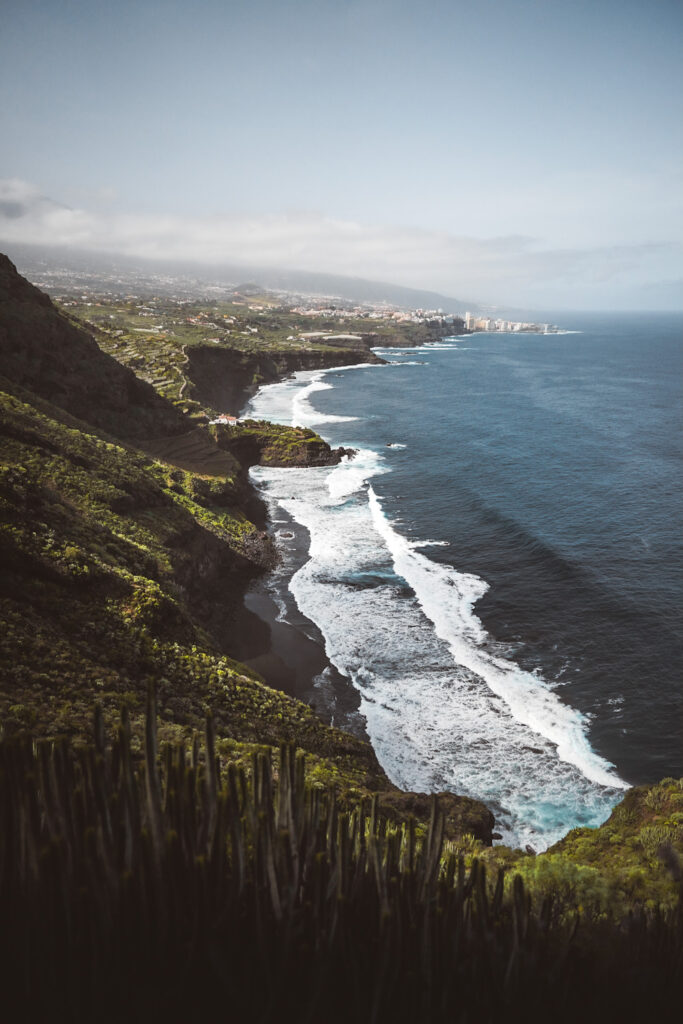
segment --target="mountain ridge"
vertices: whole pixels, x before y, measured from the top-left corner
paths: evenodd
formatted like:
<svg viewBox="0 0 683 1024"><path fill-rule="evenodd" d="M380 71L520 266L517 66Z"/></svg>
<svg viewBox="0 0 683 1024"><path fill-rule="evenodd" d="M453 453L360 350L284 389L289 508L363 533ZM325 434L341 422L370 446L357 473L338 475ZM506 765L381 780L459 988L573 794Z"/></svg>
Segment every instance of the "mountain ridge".
<svg viewBox="0 0 683 1024"><path fill-rule="evenodd" d="M59 266L74 273L138 274L141 278L148 274L201 280L206 288L214 284L238 286L245 281L256 282L265 289L286 291L303 295L336 297L351 301L395 304L404 308L444 309L447 313L462 313L467 309L478 313L485 308L478 303L461 299L431 290L413 288L388 282L372 281L364 278L304 270L290 270L276 267L234 263L208 263L172 260L166 261L133 257L114 253L95 252L57 246L53 248L25 243L4 243L17 265L29 279L39 271Z"/></svg>

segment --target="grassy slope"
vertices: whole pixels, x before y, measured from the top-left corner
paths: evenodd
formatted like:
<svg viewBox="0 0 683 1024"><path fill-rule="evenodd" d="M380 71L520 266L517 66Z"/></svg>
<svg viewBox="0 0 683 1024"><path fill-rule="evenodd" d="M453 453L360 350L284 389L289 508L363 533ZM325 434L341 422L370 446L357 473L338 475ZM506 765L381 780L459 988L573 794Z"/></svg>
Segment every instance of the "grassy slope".
<svg viewBox="0 0 683 1024"><path fill-rule="evenodd" d="M569 863L577 879L583 874L586 893L593 891L604 904L626 907L642 902L652 906L659 902L671 904L673 896L671 850L683 859L683 779L668 778L655 785L632 788L614 809L609 819L598 829L576 828L550 850L544 859L549 868L545 884L551 883L554 867Z"/></svg>

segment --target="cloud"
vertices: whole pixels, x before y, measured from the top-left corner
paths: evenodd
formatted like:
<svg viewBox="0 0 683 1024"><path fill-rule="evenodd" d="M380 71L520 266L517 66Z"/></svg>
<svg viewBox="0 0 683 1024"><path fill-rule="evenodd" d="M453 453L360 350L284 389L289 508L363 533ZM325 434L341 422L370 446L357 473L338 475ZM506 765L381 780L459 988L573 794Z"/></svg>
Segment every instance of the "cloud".
<svg viewBox="0 0 683 1024"><path fill-rule="evenodd" d="M255 217L216 216L202 217L117 214L68 208L41 194L35 186L18 179L0 180L0 238L7 242L55 245L148 258L275 267L349 275L432 289L474 300L521 305L615 306L634 305L633 296L652 289L652 282L670 280L680 274L681 247L671 242L584 248L551 248L530 237L516 234L497 238L460 237L449 233L410 227L364 224L322 215L296 213Z"/></svg>

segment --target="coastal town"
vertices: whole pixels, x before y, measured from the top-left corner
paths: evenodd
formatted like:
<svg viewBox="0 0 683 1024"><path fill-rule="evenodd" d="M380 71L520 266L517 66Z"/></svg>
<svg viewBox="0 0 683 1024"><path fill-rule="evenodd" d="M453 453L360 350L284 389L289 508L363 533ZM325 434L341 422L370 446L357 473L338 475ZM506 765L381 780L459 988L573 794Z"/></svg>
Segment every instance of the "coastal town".
<svg viewBox="0 0 683 1024"><path fill-rule="evenodd" d="M555 325L547 323L522 322L514 321L466 312L465 317L465 328L469 332L524 333L547 334L559 333L560 329Z"/></svg>
<svg viewBox="0 0 683 1024"><path fill-rule="evenodd" d="M310 301L290 308L291 312L304 317L327 317L343 324L348 317L405 324L425 324L452 328L453 335L478 332L551 334L560 332L560 327L550 323L511 320L483 313L466 312L462 314L446 312L442 309L397 309L385 304L367 304L352 306L348 304L324 304L324 300ZM312 337L311 332L300 334L302 338Z"/></svg>
<svg viewBox="0 0 683 1024"><path fill-rule="evenodd" d="M241 346L249 337L256 343L260 334L286 344L316 341L353 342L359 334L378 333L378 344L386 344L386 336L393 329L428 328L445 329L454 335L481 333L516 334L554 334L562 332L555 324L510 318L510 311L481 307L465 312L404 304L394 301L358 301L338 294L267 287L254 282L232 283L220 280L207 280L181 273L162 272L157 268L133 268L107 264L82 266L66 260L27 258L23 268L31 281L86 320L103 320L97 313L104 306L127 307L126 323L119 323L116 329L140 334L185 335L190 330L194 339L216 343L226 341ZM280 329L274 332L273 316L278 316ZM112 308L105 319L118 319ZM134 315L139 322L130 323L130 315Z"/></svg>

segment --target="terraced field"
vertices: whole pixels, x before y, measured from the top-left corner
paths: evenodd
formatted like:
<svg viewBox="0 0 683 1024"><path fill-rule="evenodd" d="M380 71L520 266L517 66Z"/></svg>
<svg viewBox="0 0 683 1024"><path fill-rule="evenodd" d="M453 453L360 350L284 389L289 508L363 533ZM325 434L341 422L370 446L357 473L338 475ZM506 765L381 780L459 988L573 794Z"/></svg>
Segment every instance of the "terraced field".
<svg viewBox="0 0 683 1024"><path fill-rule="evenodd" d="M127 366L185 412L199 418L207 407L188 372L188 349L229 350L253 358L256 366L259 359L272 358L283 367L299 357L314 359L316 354L330 366L338 354L341 362L350 363L349 352L366 359L371 347L385 344L405 345L420 344L445 334L445 329L425 323L398 323L389 316L385 319L373 319L353 314L340 318L321 311L319 315L304 315L274 303L272 297L259 296L252 302L192 303L165 298L142 300L103 296L95 301L69 297L58 303L66 314L91 329L102 349Z"/></svg>

